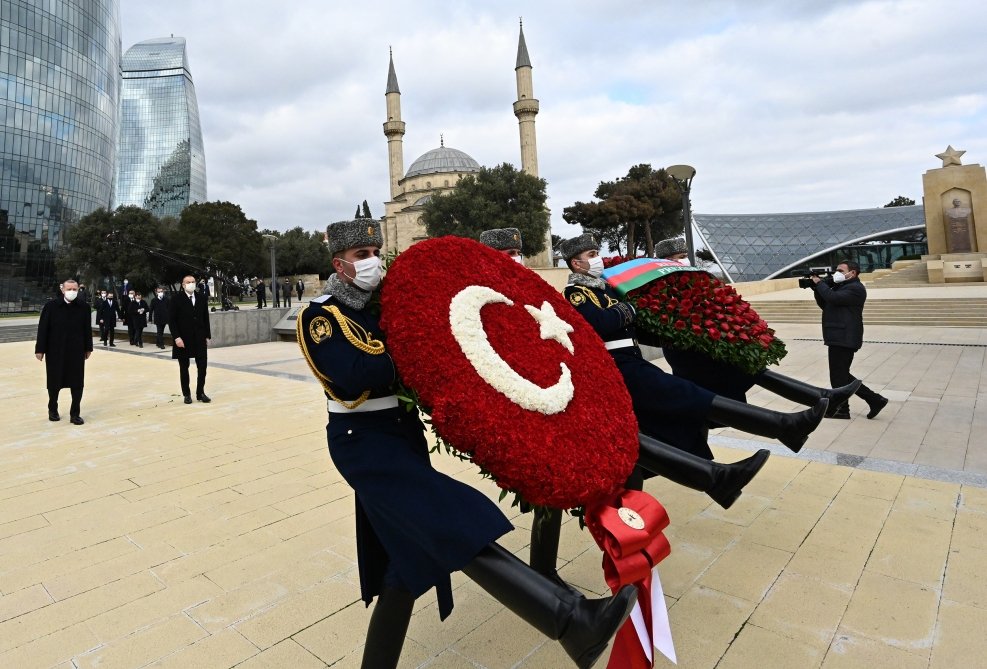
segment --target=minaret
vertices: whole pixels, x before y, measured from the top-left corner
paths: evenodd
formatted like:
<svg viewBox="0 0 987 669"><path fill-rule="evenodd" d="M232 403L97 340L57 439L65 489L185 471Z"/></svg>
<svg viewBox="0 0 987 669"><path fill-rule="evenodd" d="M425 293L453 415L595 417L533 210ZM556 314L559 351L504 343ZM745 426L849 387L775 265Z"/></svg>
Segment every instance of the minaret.
<svg viewBox="0 0 987 669"><path fill-rule="evenodd" d="M524 37L522 24L520 30L516 64L515 68L518 98L513 106L515 115L519 121L520 140L522 171L534 176L538 176L538 170L535 125L535 118L539 110L539 103L533 94L532 69Z"/></svg>
<svg viewBox="0 0 987 669"><path fill-rule="evenodd" d="M403 136L405 132L405 124L401 119L400 92L394 67L393 54L391 50L387 84L385 93L386 103L387 119L383 126L383 130L388 142L390 187L390 194L392 202L400 194L398 182L403 176Z"/></svg>

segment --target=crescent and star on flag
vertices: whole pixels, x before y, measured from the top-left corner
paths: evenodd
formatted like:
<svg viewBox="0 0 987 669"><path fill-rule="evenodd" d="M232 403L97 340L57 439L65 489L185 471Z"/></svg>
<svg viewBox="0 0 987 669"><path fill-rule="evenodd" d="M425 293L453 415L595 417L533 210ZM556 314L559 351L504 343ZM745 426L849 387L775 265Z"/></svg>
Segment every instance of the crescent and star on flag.
<svg viewBox="0 0 987 669"><path fill-rule="evenodd" d="M513 402L523 408L551 415L563 411L572 399L574 392L570 369L561 361L559 381L547 388L542 388L519 374L494 350L484 331L480 311L485 305L500 303L514 307L514 302L501 293L486 286L473 285L465 288L453 297L450 303L450 323L452 334L469 361L482 379ZM570 353L574 353L574 346L568 335L574 331L574 327L558 316L550 303L544 300L540 308L524 304L526 312L538 323L541 340L555 340Z"/></svg>

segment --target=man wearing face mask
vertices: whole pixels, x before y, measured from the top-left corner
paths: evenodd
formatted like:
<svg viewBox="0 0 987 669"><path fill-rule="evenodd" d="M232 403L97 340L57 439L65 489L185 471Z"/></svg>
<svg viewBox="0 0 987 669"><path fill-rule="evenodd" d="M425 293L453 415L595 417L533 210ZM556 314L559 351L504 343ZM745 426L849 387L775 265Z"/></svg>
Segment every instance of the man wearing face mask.
<svg viewBox="0 0 987 669"><path fill-rule="evenodd" d="M691 264L688 258L688 249L684 238L670 238L658 242L655 246L655 258L676 262L681 265L687 266Z"/></svg>
<svg viewBox="0 0 987 669"><path fill-rule="evenodd" d="M73 279L67 279L62 284L61 297L50 301L45 305L40 315L35 350L36 359L46 362L47 387L49 396L48 417L51 422L60 420L58 409L58 395L61 388L69 388L71 393L70 422L76 425L85 424L80 414L81 399L83 392L85 362L92 353L93 348L89 305L78 298L79 284Z"/></svg>
<svg viewBox="0 0 987 669"><path fill-rule="evenodd" d="M130 301L128 318L134 331L133 341L138 347L143 348L143 332L147 325L147 318L148 306L140 292L136 292L134 299Z"/></svg>
<svg viewBox="0 0 987 669"><path fill-rule="evenodd" d="M207 362L207 347L211 337L207 299L204 294L196 293L196 281L194 276L188 275L182 278L182 292L170 298L169 326L173 341L172 357L179 362L181 388L185 404L192 404L189 370L191 358L195 360L197 371L196 400L206 403L212 401L204 392Z"/></svg>
<svg viewBox="0 0 987 669"><path fill-rule="evenodd" d="M107 338L111 347L116 347L115 342L115 329L120 311L120 306L115 297L112 291L106 293L106 298L101 304L97 311L97 319L100 326L101 338L102 345L107 346Z"/></svg>
<svg viewBox="0 0 987 669"><path fill-rule="evenodd" d="M522 246L522 241L520 231L516 228L503 228L501 229L492 229L481 232L479 239L480 243L499 251L512 258L515 262L523 263Z"/></svg>
<svg viewBox="0 0 987 669"><path fill-rule="evenodd" d="M156 345L160 349L165 349L163 334L169 318L168 300L163 286L158 286L156 290L156 295L152 298L148 308L149 322L155 324L157 329Z"/></svg>
<svg viewBox="0 0 987 669"><path fill-rule="evenodd" d="M592 600L538 574L495 542L513 527L492 501L476 490L435 470L430 464L424 428L417 414L405 411L397 402L397 373L381 333L379 308L373 295L381 280L380 247L384 244L380 223L369 218L332 223L326 230L334 273L328 278L324 295L311 301L297 320L297 339L310 369L323 386L328 408L327 438L330 455L337 470L355 491L357 556L362 597L367 604L377 599L370 619L362 665L366 669L391 669L397 666L416 598L435 588L440 619L445 619L454 607L450 573L460 571L546 636L560 641L567 654L581 667L588 667L597 659L634 604L635 593L626 585L614 597Z"/></svg>
<svg viewBox="0 0 987 669"><path fill-rule="evenodd" d="M859 279L859 265L852 261L841 261L830 280L822 280L819 276L812 275L814 297L822 312L822 327L824 343L828 348L828 357L831 385L846 385L856 380L850 371L855 352L862 347L864 328L862 314L867 294L863 284ZM865 400L869 408L867 419L875 418L888 403L887 399L861 383L854 394ZM827 416L832 418L850 419L849 401Z"/></svg>

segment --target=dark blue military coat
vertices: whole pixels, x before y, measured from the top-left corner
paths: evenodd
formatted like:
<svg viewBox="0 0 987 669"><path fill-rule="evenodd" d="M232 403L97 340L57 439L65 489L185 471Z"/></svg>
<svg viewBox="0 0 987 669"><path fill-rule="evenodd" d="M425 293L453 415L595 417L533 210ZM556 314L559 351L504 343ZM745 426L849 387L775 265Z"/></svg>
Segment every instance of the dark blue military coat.
<svg viewBox="0 0 987 669"><path fill-rule="evenodd" d="M362 411L362 405L384 404L396 393L397 374L381 336L378 317L371 308L356 310L327 295L312 301L298 318L298 340L311 369L322 384L331 407L326 431L330 455L338 471L355 491L358 553L362 597L368 605L385 585L409 591L416 597L436 586L440 617L444 619L452 610L450 572L461 570L486 546L513 528L495 504L476 490L431 468L423 426L417 414L399 407Z"/></svg>
<svg viewBox="0 0 987 669"><path fill-rule="evenodd" d="M629 340L628 345L609 349L628 389L641 432L678 448L712 460L712 454L706 442L705 429L708 413L715 394L688 381L669 374L644 359L636 343L636 333L633 323L634 311L631 306L618 300L618 294L609 285L604 289L568 284L564 292L566 298L590 324L605 343L614 343Z"/></svg>

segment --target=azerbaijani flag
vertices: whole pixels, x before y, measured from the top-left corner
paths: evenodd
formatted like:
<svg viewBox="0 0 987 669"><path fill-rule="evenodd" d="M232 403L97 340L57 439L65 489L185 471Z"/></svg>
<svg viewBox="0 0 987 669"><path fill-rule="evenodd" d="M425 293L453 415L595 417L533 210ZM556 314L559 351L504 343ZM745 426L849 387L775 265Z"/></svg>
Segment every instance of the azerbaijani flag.
<svg viewBox="0 0 987 669"><path fill-rule="evenodd" d="M695 267L682 265L676 262L651 258L637 258L603 270L602 278L610 285L623 297L633 290L662 277L674 272L699 272L706 271Z"/></svg>

